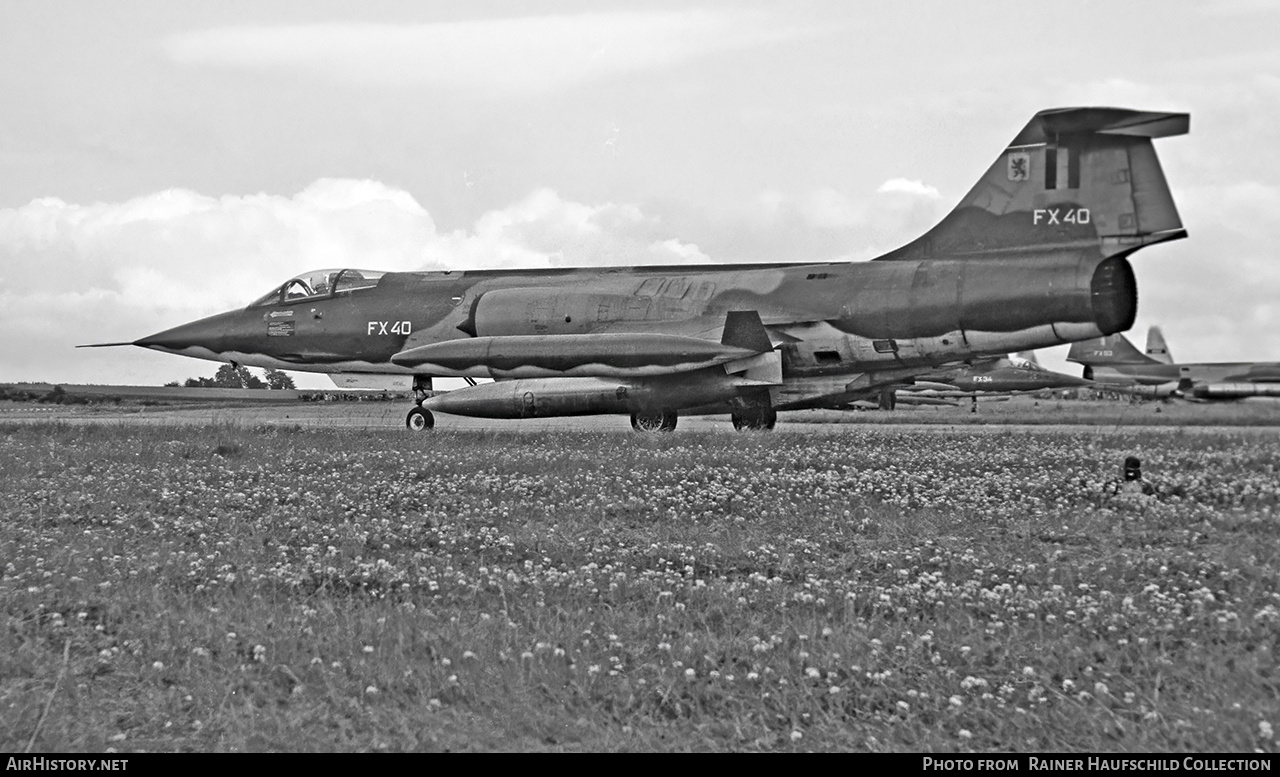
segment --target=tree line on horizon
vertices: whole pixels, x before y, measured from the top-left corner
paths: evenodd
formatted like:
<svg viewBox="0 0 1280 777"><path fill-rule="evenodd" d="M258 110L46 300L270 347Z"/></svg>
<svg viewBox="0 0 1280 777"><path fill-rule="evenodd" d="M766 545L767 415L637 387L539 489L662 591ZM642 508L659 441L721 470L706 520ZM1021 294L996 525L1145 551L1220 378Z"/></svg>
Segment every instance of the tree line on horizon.
<svg viewBox="0 0 1280 777"><path fill-rule="evenodd" d="M264 369L264 378L258 378L245 367L222 364L213 377L193 377L180 384L176 380L164 385L168 387L238 388L280 390L292 390L297 389L293 380L286 372L270 368Z"/></svg>

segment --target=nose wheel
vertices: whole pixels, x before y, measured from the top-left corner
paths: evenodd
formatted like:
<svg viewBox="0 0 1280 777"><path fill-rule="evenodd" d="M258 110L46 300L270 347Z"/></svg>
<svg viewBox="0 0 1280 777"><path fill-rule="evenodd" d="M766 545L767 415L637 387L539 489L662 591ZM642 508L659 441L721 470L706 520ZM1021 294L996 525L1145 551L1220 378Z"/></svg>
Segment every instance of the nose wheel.
<svg viewBox="0 0 1280 777"><path fill-rule="evenodd" d="M433 428L434 424L434 418L431 412L420 407L415 407L408 412L406 419L406 428L411 431L418 432L424 431Z"/></svg>

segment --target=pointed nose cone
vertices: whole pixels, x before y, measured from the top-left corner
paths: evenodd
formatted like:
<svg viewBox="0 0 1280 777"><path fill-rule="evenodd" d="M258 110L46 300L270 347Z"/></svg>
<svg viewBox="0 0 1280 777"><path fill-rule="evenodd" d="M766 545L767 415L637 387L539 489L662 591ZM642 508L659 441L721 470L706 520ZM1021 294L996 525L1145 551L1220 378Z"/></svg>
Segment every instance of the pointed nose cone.
<svg viewBox="0 0 1280 777"><path fill-rule="evenodd" d="M225 313L181 325L134 341L134 345L163 352L182 353L195 349L202 349L216 353L224 349L224 342L230 333L231 319L236 313Z"/></svg>

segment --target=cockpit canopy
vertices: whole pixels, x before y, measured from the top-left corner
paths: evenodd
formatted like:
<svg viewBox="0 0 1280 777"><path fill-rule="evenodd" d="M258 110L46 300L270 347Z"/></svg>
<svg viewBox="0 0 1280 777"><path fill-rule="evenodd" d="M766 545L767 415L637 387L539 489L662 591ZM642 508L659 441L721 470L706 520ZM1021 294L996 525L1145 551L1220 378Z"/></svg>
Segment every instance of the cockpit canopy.
<svg viewBox="0 0 1280 777"><path fill-rule="evenodd" d="M254 302L249 307L267 306L303 300L326 298L336 294L376 286L384 272L352 269L328 269L312 271L291 279Z"/></svg>
<svg viewBox="0 0 1280 777"><path fill-rule="evenodd" d="M1048 371L1033 358L1029 358L1018 355L1009 356L1009 362L1011 366L1030 372L1045 372Z"/></svg>

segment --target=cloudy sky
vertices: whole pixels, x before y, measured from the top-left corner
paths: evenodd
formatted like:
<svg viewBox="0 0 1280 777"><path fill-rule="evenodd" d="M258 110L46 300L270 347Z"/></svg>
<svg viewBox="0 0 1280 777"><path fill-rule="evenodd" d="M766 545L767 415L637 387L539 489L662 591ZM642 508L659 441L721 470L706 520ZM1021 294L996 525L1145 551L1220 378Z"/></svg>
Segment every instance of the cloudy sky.
<svg viewBox="0 0 1280 777"><path fill-rule="evenodd" d="M248 302L293 274L330 265L387 270L686 262L864 260L909 241L948 211L1037 109L1084 104L1191 112L1191 135L1158 141L1158 149L1190 238L1135 255L1140 297L1136 342L1158 323L1178 360L1280 359L1280 26L1280 4L1267 0L1029 3L1021 2L477 2L456 4L378 1L51 1L0 4L0 379L150 385L212 372L217 365L135 349L74 350L75 343L128 340ZM1042 355L1049 366L1062 366L1063 347Z"/></svg>

